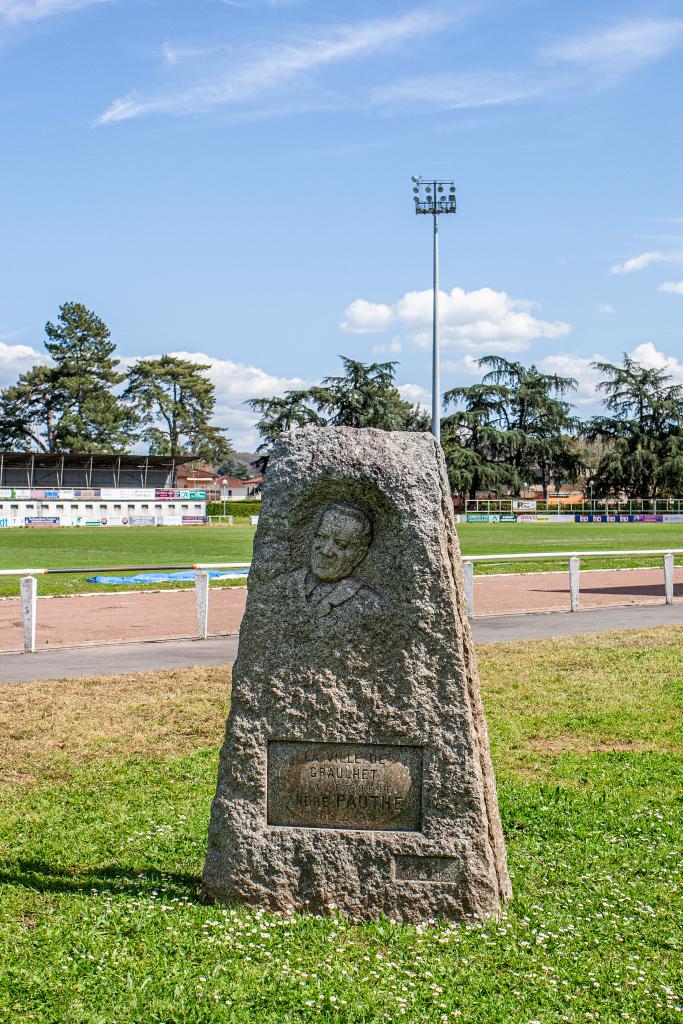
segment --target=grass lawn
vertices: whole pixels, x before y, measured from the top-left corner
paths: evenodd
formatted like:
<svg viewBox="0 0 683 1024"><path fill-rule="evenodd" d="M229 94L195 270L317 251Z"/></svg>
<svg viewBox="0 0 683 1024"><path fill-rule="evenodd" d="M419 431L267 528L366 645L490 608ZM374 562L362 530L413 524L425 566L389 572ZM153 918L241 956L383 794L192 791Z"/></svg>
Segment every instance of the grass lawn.
<svg viewBox="0 0 683 1024"><path fill-rule="evenodd" d="M254 528L246 524L233 527L75 528L0 530L0 568L76 567L234 561L248 561L251 557ZM683 547L683 524L505 524L471 523L457 526L463 554L484 554L573 550ZM39 578L39 594L66 594L105 590L101 585L85 583L85 576L65 576ZM565 562L503 563L477 566L476 573L492 573L567 569ZM661 557L652 558L592 559L586 564L593 568L628 567L640 565L661 565ZM0 578L0 596L17 596L19 584L17 578ZM184 585L175 583L154 585L154 589ZM150 585L144 585L129 589L151 589Z"/></svg>
<svg viewBox="0 0 683 1024"><path fill-rule="evenodd" d="M417 928L384 920L357 926L338 919L287 918L233 908L202 906L196 899L223 722L229 703L228 670L214 668L0 688L0 732L4 766L0 786L0 1020L56 1024L369 1024L405 1021L411 1024L585 1024L666 1024L683 1019L683 931L680 900L683 779L681 628L479 648L480 662L514 891L502 920L477 927L439 923Z"/></svg>

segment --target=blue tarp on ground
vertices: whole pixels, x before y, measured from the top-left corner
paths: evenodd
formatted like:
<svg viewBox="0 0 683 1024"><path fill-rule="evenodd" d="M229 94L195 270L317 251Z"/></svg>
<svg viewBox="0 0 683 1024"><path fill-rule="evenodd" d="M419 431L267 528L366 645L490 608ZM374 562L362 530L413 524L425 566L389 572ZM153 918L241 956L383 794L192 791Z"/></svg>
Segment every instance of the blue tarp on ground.
<svg viewBox="0 0 683 1024"><path fill-rule="evenodd" d="M197 573L196 569L187 571L142 573L137 575L127 576L112 576L98 575L88 578L87 582L105 585L136 584L158 583L180 581L195 581ZM205 570L211 580L221 580L231 578L246 577L250 571L246 568L227 570Z"/></svg>

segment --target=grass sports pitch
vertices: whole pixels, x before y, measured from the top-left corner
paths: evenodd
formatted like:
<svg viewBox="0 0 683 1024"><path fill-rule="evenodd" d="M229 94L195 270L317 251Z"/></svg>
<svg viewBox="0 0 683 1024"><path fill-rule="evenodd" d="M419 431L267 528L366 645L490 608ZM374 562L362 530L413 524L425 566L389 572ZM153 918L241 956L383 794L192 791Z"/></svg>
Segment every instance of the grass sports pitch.
<svg viewBox="0 0 683 1024"><path fill-rule="evenodd" d="M0 530L0 568L109 567L124 565L167 565L198 562L246 561L251 559L254 528L246 525L230 527L84 528ZM469 523L457 526L463 555L607 549L664 548L683 548L683 524L516 524ZM38 585L40 594L65 594L105 590L102 586L85 583L85 576L66 576L42 577ZM533 563L499 563L477 567L477 573L536 571L566 568L566 561ZM633 567L661 564L659 556L615 559L596 558L585 564L593 568ZM0 578L0 596L17 596L18 578ZM175 584L154 584L154 589L180 586ZM150 585L134 589L151 589Z"/></svg>

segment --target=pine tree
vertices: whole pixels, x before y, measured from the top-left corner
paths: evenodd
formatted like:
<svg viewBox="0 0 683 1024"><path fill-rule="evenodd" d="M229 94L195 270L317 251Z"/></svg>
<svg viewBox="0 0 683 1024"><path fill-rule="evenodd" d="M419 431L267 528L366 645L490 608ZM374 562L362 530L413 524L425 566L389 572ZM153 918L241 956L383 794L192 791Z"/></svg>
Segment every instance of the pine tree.
<svg viewBox="0 0 683 1024"><path fill-rule="evenodd" d="M81 303L67 302L60 309L57 324L47 322L45 329L47 337L45 346L54 363L52 369L55 401L59 416L52 441L55 448L67 452L112 453L124 451L132 439L134 415L121 404L113 389L126 379L117 369L119 361L115 356L115 346L105 322Z"/></svg>
<svg viewBox="0 0 683 1024"><path fill-rule="evenodd" d="M168 355L153 359L141 359L130 369L124 399L135 408L142 427L142 438L148 442L151 453L174 456L192 454L212 464L223 462L232 454L233 450L224 430L209 423L215 408L215 386L205 374L208 366Z"/></svg>

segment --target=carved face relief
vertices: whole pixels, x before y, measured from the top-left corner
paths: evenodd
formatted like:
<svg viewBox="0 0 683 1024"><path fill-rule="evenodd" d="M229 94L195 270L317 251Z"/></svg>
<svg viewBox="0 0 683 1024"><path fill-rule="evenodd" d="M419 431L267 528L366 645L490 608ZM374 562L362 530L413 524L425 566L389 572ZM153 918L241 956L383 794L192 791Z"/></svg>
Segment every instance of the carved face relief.
<svg viewBox="0 0 683 1024"><path fill-rule="evenodd" d="M337 582L351 575L356 567L366 557L372 538L372 527L369 519L363 511L341 504L331 505L324 512L312 544L311 569L317 579L324 582Z"/></svg>

